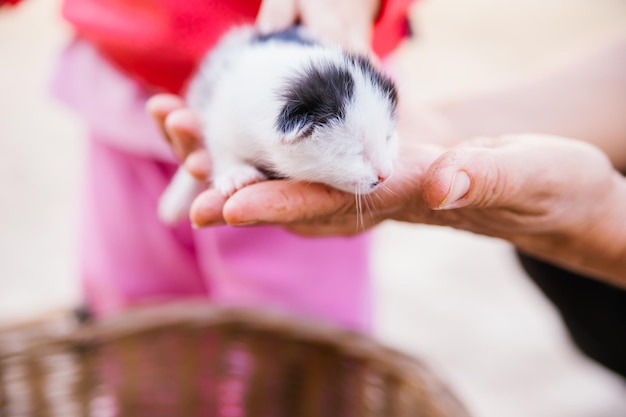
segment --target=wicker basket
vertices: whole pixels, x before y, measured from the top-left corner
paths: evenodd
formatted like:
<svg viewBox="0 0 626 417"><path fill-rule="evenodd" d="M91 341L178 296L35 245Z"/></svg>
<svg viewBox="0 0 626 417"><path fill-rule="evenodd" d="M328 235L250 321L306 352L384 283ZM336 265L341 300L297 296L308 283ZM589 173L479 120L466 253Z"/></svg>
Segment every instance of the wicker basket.
<svg viewBox="0 0 626 417"><path fill-rule="evenodd" d="M93 324L79 324L67 314L52 316L40 322L16 326L0 331L0 416L66 417L81 416L184 417L199 416L222 417L374 417L467 417L468 413L439 380L416 360L381 346L367 337L320 323L296 319L278 313L186 303L134 310Z"/></svg>

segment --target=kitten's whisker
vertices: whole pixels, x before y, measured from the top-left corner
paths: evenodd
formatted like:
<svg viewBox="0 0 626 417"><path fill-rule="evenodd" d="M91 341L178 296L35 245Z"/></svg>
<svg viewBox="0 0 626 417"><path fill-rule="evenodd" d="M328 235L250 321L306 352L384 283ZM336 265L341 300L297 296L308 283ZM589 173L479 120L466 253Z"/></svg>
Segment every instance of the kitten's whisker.
<svg viewBox="0 0 626 417"><path fill-rule="evenodd" d="M375 219L375 215L372 206L375 206L372 199L373 199L372 194L367 194L369 195L365 195L365 206L370 216L370 218L373 222Z"/></svg>
<svg viewBox="0 0 626 417"><path fill-rule="evenodd" d="M363 210L363 206L361 190L358 187L356 192L358 204L357 219L357 230L364 230L365 226L364 225Z"/></svg>
<svg viewBox="0 0 626 417"><path fill-rule="evenodd" d="M382 191L383 191L389 195L396 197L399 197L399 194L395 191L391 189L388 185L384 184L383 185L380 189Z"/></svg>
<svg viewBox="0 0 626 417"><path fill-rule="evenodd" d="M372 192L371 197L372 202L375 197L381 204L384 203L384 200L381 195L377 192L378 193L373 193ZM383 191L384 191L384 188L381 187L380 190Z"/></svg>

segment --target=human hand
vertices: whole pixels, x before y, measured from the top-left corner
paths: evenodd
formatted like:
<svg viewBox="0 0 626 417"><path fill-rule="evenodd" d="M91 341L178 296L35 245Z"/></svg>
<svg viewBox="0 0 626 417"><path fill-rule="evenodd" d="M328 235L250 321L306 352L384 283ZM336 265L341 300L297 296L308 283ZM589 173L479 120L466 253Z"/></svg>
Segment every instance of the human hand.
<svg viewBox="0 0 626 417"><path fill-rule="evenodd" d="M271 224L283 226L299 234L313 236L340 235L353 235L364 231L389 218L395 218L407 203L419 200L423 174L442 151L438 148L422 145L403 144L401 165L395 168L395 173L380 191L357 198L354 194L346 193L323 184L295 182L288 180L268 181L250 185L238 191L220 206L219 193L214 190L207 190L198 197L192 206L190 216L193 222L200 227L225 223L237 226L256 224ZM418 209L430 211L423 203Z"/></svg>
<svg viewBox="0 0 626 417"><path fill-rule="evenodd" d="M626 184L601 151L585 143L557 137L538 135L523 135L471 140L449 150L413 143L403 143L396 172L385 188L366 197L367 201L359 205L354 196L317 184L305 184L286 181L272 181L251 185L237 192L225 202L211 189L197 197L191 210L191 220L199 226L226 223L236 225L269 224L281 225L304 235L350 235L371 227L386 219L447 226L508 240L522 250L578 269L606 275L603 268L624 272L626 230L622 217L626 202Z"/></svg>
<svg viewBox="0 0 626 417"><path fill-rule="evenodd" d="M438 212L431 223L450 226L507 240L523 251L571 270L596 277L626 288L626 223L623 218L626 211L626 180L613 167L607 155L598 148L585 142L545 135L512 135L494 139L480 139L467 142L444 154L431 166L425 176L422 196L426 204ZM408 221L420 221L419 216Z"/></svg>
<svg viewBox="0 0 626 417"><path fill-rule="evenodd" d="M299 22L309 29L312 33L324 41L338 44L349 50L357 52L366 52L370 50L370 43L372 35L373 23L376 18L380 4L380 0L263 0L257 18L257 24L262 32L270 32L284 29Z"/></svg>
<svg viewBox="0 0 626 417"><path fill-rule="evenodd" d="M223 218L230 224L270 223L287 225L304 231L311 225L310 233L352 234L376 224L385 219L452 226L487 235L510 238L519 233L567 230L590 213L576 213L594 205L605 192L613 171L603 154L592 147L575 141L547 136L529 135L471 140L446 151L442 148L412 143L403 143L396 173L382 190L365 197L360 214L354 195L316 184L305 185L287 181L276 181L249 186L235 194L224 206ZM200 226L220 219L208 217L204 199L214 198L205 195L197 200L191 216ZM589 172L579 170L581 166L589 166Z"/></svg>
<svg viewBox="0 0 626 417"><path fill-rule="evenodd" d="M203 144L201 132L200 123L193 111L188 108L181 97L171 94L157 94L149 99L146 104L146 109L156 122L164 137L168 142L177 158L182 161L186 169L198 180L207 181L210 177L212 163L209 153Z"/></svg>
<svg viewBox="0 0 626 417"><path fill-rule="evenodd" d="M152 117L161 131L164 139L168 142L177 158L191 175L200 181L206 182L208 187L210 181L212 162L211 157L203 142L200 123L195 113L187 107L182 98L172 94L158 94L151 97L146 104L146 110ZM203 203L208 204L208 209L204 208L203 212L212 218L212 225L224 224L221 214L221 210L226 200L225 196L216 191L209 194L213 201L208 200L206 196ZM192 223L194 227L198 225L192 216Z"/></svg>

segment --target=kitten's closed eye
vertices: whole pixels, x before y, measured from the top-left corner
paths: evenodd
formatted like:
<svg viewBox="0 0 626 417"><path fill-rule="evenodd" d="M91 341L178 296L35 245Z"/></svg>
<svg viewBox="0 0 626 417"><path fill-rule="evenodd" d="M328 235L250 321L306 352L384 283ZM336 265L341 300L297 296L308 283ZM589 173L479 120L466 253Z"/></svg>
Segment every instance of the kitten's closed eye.
<svg viewBox="0 0 626 417"><path fill-rule="evenodd" d="M328 61L309 66L286 81L280 97L284 104L276 122L276 129L288 138L299 140L312 134L314 129L331 123L345 121L346 109L354 94L355 83L352 74L345 68L339 66L336 62Z"/></svg>

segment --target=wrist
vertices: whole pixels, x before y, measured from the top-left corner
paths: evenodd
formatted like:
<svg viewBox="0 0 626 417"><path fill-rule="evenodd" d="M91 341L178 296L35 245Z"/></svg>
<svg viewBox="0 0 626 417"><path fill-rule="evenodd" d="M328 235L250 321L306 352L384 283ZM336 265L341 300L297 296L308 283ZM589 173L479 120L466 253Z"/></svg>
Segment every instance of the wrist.
<svg viewBox="0 0 626 417"><path fill-rule="evenodd" d="M626 179L616 172L611 179L606 193L602 199L590 200L589 209L580 211L577 221L569 222L543 234L526 236L512 242L521 250L545 260L553 262L573 271L589 275L626 289Z"/></svg>

